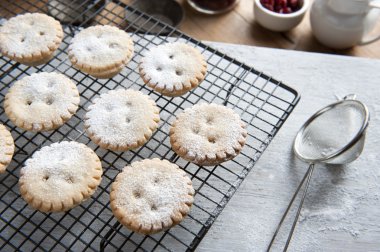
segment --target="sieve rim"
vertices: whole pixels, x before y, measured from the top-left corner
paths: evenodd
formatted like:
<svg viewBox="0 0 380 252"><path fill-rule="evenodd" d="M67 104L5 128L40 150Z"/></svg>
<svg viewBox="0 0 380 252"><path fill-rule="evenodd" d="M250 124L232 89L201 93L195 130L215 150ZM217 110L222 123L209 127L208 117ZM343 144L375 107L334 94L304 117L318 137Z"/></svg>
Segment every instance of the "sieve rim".
<svg viewBox="0 0 380 252"><path fill-rule="evenodd" d="M366 105L360 101L352 99L344 99L328 105L325 107L319 110L310 117L301 127L297 133L293 143L293 150L297 157L302 160L309 163L326 162L336 157L337 157L343 153L348 150L357 143L366 131L367 127L368 127L370 118L368 109ZM303 135L306 128L316 119L324 113L346 102L353 102L357 104L363 108L365 117L363 121L362 125L360 129L356 134L347 144L343 146L339 149L331 154L322 158L314 159L307 158L300 153L302 153L299 149L300 144L296 144L300 141L302 135Z"/></svg>

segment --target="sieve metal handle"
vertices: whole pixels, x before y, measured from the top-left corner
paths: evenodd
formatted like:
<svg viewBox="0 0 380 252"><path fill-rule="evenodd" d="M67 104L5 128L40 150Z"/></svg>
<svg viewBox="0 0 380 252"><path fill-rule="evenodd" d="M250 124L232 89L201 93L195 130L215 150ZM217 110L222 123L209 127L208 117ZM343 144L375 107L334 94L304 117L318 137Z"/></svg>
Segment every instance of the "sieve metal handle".
<svg viewBox="0 0 380 252"><path fill-rule="evenodd" d="M292 198L277 227L275 232L267 248L267 251L269 252L277 236L279 231L291 208L301 189L305 182L306 180L306 183L304 191L302 195L302 197L298 207L297 212L295 217L285 245L283 251L287 251L289 245L296 226L298 221L301 210L305 199L307 194L307 192L313 172L315 164L311 163L307 171L296 190L292 197Z"/></svg>

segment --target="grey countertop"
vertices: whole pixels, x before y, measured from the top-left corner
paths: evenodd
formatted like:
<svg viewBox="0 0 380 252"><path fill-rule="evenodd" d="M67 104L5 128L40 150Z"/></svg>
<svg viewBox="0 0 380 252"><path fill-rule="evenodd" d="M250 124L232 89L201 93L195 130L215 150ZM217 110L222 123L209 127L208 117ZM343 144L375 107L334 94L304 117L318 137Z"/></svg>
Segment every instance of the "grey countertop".
<svg viewBox="0 0 380 252"><path fill-rule="evenodd" d="M335 95L342 96L351 93L358 94L357 98L366 104L370 111L371 119L367 135L365 148L359 159L348 165L342 166L328 166L320 164L316 167L300 219L288 251L380 251L380 183L379 154L380 131L379 124L380 106L378 100L380 96L380 60L329 55L214 43L210 43L215 47L244 62L271 75L296 89L302 96L300 102L285 124L214 224L198 248L198 251L264 251L292 195L306 171L308 165L296 159L292 152L292 143L297 131L304 121L320 108L335 101ZM279 241L276 245L274 251L279 251L285 240L287 229L280 233Z"/></svg>

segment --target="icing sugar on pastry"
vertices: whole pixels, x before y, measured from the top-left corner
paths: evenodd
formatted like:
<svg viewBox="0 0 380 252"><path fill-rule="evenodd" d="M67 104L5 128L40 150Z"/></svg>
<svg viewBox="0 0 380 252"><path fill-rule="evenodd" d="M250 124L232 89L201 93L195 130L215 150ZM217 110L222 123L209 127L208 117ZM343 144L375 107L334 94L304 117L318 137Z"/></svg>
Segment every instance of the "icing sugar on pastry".
<svg viewBox="0 0 380 252"><path fill-rule="evenodd" d="M129 166L125 167L121 173L117 176L116 181L112 184L111 195L111 208L114 214L122 224L134 231L141 233L148 234L155 233L173 226L181 221L188 213L193 202L194 191L191 181L187 176L185 172L176 165L166 160L161 160L157 159L147 159L133 163Z"/></svg>
<svg viewBox="0 0 380 252"><path fill-rule="evenodd" d="M190 108L184 110L184 112L178 115L170 130L170 138L173 150L179 155L185 159L201 165L214 165L231 159L238 154L244 145L247 134L245 129L245 125L240 118L232 109L216 104L197 104Z"/></svg>
<svg viewBox="0 0 380 252"><path fill-rule="evenodd" d="M90 197L95 191L101 180L102 170L100 161L96 154L88 147L83 144L75 142L60 142L42 148L33 154L33 156L26 161L25 166L21 169L19 182L21 195L32 207L41 211L46 212L66 211L79 204L84 200Z"/></svg>
<svg viewBox="0 0 380 252"><path fill-rule="evenodd" d="M157 91L169 96L177 96L185 93L191 89L197 87L204 78L206 73L207 65L201 53L193 47L182 43L167 43L150 49L142 59L140 65L140 74L146 84Z"/></svg>
<svg viewBox="0 0 380 252"><path fill-rule="evenodd" d="M59 22L51 17L41 13L27 13L25 14L16 16L8 20L4 25L0 27L0 49L2 54L16 61L29 65L36 65L44 63L50 59L54 52L59 46L63 37L63 31Z"/></svg>
<svg viewBox="0 0 380 252"><path fill-rule="evenodd" d="M56 129L70 119L77 109L80 101L79 94L77 87L69 78L62 74L51 72L52 73L42 72L40 73L34 73L15 82L6 95L4 103L5 112L11 121L17 126L26 130L37 131L44 131Z"/></svg>
<svg viewBox="0 0 380 252"><path fill-rule="evenodd" d="M132 40L128 33L113 26L105 25L95 25L97 26L92 26L81 31L72 39L68 51L70 60L75 67L98 78L109 78L121 71L124 66L129 62L132 57L134 48Z"/></svg>
<svg viewBox="0 0 380 252"><path fill-rule="evenodd" d="M85 117L85 127L88 134L92 140L103 148L119 151L124 151L138 147L146 143L153 133L157 128L159 120L159 110L154 101L146 95L139 91L121 89L117 90L112 90L95 99L89 107Z"/></svg>
<svg viewBox="0 0 380 252"><path fill-rule="evenodd" d="M8 166L12 159L14 152L14 142L11 134L6 127L2 124L0 124L0 173L6 172L5 171L6 167Z"/></svg>

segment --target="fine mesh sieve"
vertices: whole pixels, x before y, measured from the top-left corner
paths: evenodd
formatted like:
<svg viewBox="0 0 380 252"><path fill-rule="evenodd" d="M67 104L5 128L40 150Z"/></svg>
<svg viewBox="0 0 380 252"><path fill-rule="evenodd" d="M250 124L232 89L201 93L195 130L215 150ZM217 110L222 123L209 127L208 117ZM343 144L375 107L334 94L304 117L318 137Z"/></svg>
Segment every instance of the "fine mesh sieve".
<svg viewBox="0 0 380 252"><path fill-rule="evenodd" d="M329 105L317 112L307 120L298 132L295 139L293 147L295 155L302 160L309 163L309 168L293 196L277 228L267 249L268 252L271 249L279 230L300 190L306 181L305 188L291 229L284 248L285 252L288 247L294 231L304 201L314 168L314 163L345 164L351 162L358 158L362 151L364 146L365 136L369 121L369 113L367 108L362 102L355 100L356 96L351 94L339 101Z"/></svg>

